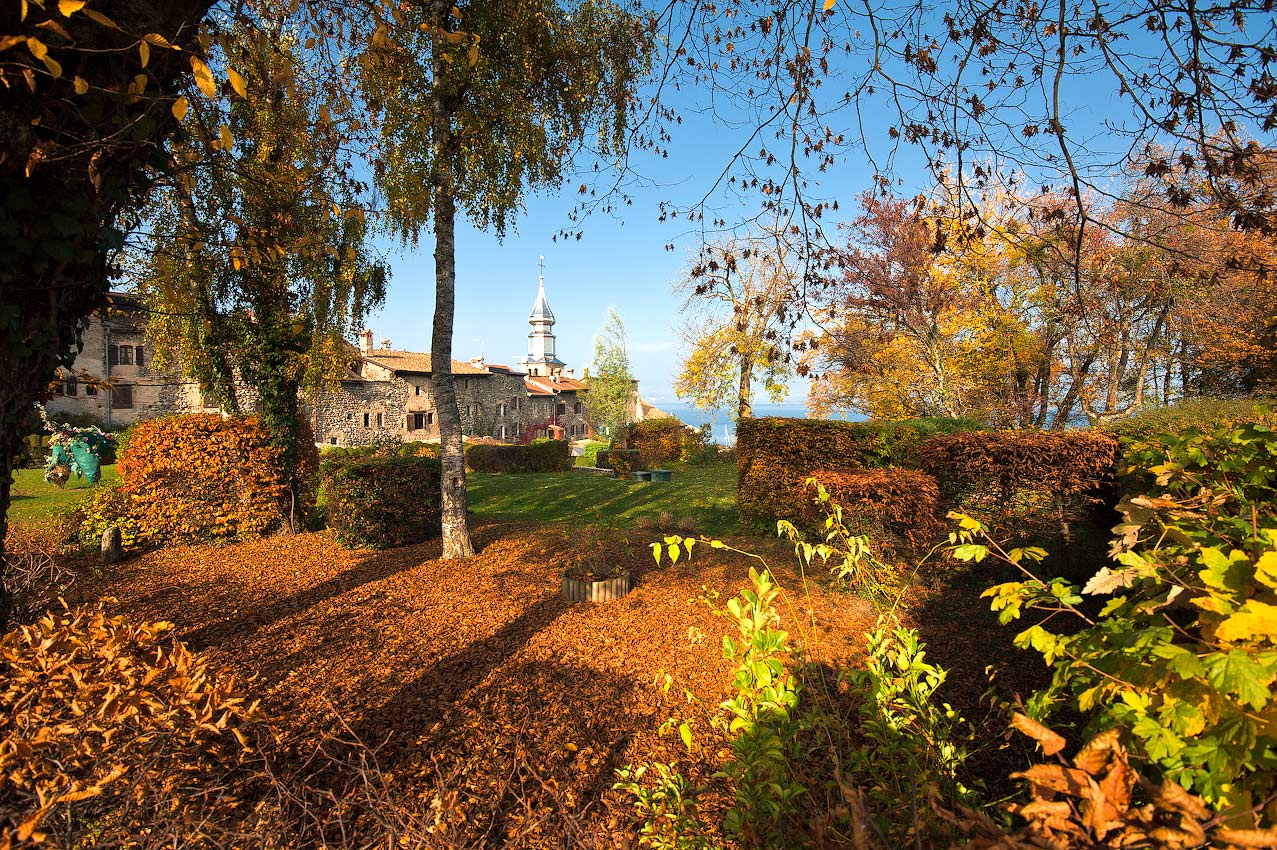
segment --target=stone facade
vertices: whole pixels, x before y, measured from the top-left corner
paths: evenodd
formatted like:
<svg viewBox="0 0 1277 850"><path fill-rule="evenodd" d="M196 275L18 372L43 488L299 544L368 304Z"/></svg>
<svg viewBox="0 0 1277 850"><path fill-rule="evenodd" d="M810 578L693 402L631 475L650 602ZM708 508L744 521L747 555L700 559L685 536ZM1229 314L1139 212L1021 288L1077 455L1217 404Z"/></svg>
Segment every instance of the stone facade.
<svg viewBox="0 0 1277 850"><path fill-rule="evenodd" d="M529 365L522 370L478 360L451 362L459 411L465 435L526 443L540 436L577 440L593 436L587 408L588 385L554 356L553 320L542 285L530 321ZM105 425L120 425L171 414L218 410L215 401L203 399L197 383L170 372L152 370L154 351L145 337L143 314L127 294L113 294L114 308L90 320L81 353L46 407L51 414L87 414ZM343 446L366 445L388 437L412 441L439 441L438 417L431 384L430 354L393 349L388 340L374 348L371 331L364 331L352 353L352 366L335 388L324 392L308 410L317 443ZM247 387L236 387L242 409L251 410L255 399Z"/></svg>
<svg viewBox="0 0 1277 850"><path fill-rule="evenodd" d="M112 294L112 306L104 314L93 316L82 338L82 347L71 370L60 370L60 379L45 407L50 414L90 416L104 426L117 426L176 413L197 412L205 409L198 386L176 373L153 370L154 352L144 333L144 321L136 303L124 295Z"/></svg>

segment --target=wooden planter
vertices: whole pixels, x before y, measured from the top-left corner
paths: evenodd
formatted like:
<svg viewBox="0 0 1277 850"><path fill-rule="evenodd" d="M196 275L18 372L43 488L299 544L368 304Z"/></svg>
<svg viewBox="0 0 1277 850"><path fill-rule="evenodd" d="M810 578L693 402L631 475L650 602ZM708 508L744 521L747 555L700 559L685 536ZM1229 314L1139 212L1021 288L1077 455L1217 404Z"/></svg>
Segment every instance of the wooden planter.
<svg viewBox="0 0 1277 850"><path fill-rule="evenodd" d="M565 575L562 580L561 594L563 599L571 601L607 602L620 598L631 589L631 575L627 572L618 576L602 579L575 579Z"/></svg>

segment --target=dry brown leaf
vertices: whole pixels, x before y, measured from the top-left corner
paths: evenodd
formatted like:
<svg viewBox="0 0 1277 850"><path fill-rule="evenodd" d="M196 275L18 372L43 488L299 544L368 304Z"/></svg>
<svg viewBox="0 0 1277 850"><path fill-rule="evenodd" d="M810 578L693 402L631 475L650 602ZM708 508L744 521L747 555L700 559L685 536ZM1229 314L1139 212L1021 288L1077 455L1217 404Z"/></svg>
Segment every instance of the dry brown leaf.
<svg viewBox="0 0 1277 850"><path fill-rule="evenodd" d="M1011 778L1024 778L1039 787L1081 798L1087 795L1091 786L1091 777L1083 771L1061 765L1034 765L1025 771L1013 774Z"/></svg>
<svg viewBox="0 0 1277 850"><path fill-rule="evenodd" d="M1044 754L1051 757L1062 750L1066 744L1065 738L1039 722L1017 711L1013 716L1012 725L1022 733L1038 742Z"/></svg>
<svg viewBox="0 0 1277 850"><path fill-rule="evenodd" d="M1277 829L1259 830L1237 830L1225 828L1221 828L1214 833L1216 838L1232 846L1250 848L1277 848Z"/></svg>

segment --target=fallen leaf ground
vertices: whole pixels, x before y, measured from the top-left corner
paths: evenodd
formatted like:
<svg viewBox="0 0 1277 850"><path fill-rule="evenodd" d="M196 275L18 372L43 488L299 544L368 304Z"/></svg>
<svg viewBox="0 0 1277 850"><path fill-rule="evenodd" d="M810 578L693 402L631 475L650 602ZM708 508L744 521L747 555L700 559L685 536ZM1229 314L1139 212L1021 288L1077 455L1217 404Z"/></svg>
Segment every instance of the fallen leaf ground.
<svg viewBox="0 0 1277 850"><path fill-rule="evenodd" d="M172 620L187 643L256 678L251 687L296 747L344 724L377 749L381 767L424 795L439 774L461 785L458 802L471 835L495 846L551 846L579 825L624 845L633 834L628 801L611 790L616 767L647 761L678 761L695 781L706 782L721 762L723 742L710 731L708 719L726 693L728 665L720 656L721 636L734 626L697 598L717 591L720 605L747 584L748 559L700 547L692 560L658 570L637 534L606 540L609 550L637 575L637 587L622 600L604 605L563 602L558 595L563 566L574 554L598 546L599 530L573 534L566 527L488 522L475 529L479 555L465 563L439 561L438 541L379 553L345 551L325 532L232 545L176 548L151 553L116 567L91 594L115 596L121 612L136 618ZM867 602L814 587L804 596L787 549L769 541L749 541L771 549L773 567L793 599L783 611L786 627L801 635L813 658L837 665L855 663L875 614ZM676 735L657 735L659 724L672 715L691 719L696 738L690 755ZM709 815L728 801L710 792ZM656 684L667 673L674 678L668 693ZM688 704L684 688L698 699Z"/></svg>

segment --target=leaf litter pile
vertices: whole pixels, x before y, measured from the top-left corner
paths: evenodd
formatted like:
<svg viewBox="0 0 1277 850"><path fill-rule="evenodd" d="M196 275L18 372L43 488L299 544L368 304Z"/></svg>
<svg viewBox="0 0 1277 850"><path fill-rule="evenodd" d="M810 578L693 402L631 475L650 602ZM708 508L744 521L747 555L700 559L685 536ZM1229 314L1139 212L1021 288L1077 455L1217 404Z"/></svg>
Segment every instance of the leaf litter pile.
<svg viewBox="0 0 1277 850"><path fill-rule="evenodd" d="M630 764L676 761L692 781L710 787L702 804L712 823L731 802L711 778L727 754L727 743L709 722L727 693L730 665L720 656L721 637L735 626L713 611L747 584L748 559L698 546L692 559L658 569L641 533L597 539L600 532L508 523L482 525L474 531L479 554L468 562L441 561L438 541L381 552L347 552L325 532L232 545L176 548L154 552L119 566L93 591L119 599L111 608L136 620L172 620L186 644L253 678L251 688L280 731L280 760L304 761L316 742L340 732L366 744L397 793L448 807L451 827L469 842L500 846L563 846L566 836L584 831L604 845L629 846L634 834L630 801L612 789L617 768ZM855 663L875 614L867 603L813 586L782 606L783 627L801 634L811 659L837 666ZM564 567L583 556L597 556L600 546L635 575L635 588L621 600L604 604L564 602L559 594ZM768 557L784 588L801 589L788 549L774 543ZM672 716L695 730L690 752L678 734L657 731Z"/></svg>

